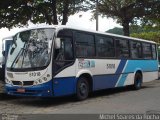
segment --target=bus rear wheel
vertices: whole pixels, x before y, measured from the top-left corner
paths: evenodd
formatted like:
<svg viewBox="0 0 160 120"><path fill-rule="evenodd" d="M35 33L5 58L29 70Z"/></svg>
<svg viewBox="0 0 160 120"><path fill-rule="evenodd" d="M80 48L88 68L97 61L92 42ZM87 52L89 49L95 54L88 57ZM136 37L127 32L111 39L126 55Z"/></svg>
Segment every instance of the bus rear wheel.
<svg viewBox="0 0 160 120"><path fill-rule="evenodd" d="M142 74L140 73L136 73L135 75L133 88L134 90L138 90L141 89L142 85Z"/></svg>
<svg viewBox="0 0 160 120"><path fill-rule="evenodd" d="M89 94L89 85L87 79L84 77L80 77L78 80L77 84L76 97L79 101L85 100L88 96Z"/></svg>

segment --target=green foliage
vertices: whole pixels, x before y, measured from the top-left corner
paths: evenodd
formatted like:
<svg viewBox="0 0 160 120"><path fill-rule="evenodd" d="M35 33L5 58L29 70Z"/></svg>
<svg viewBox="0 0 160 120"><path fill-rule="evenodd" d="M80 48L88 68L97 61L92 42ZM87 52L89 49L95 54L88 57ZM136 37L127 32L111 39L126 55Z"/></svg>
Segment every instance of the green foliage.
<svg viewBox="0 0 160 120"><path fill-rule="evenodd" d="M160 21L160 0L100 0L99 3L99 7L98 7L100 14L101 14L105 17L110 17L117 20L117 22L121 24L123 26L123 30L124 34L125 35L129 36L130 32L129 29L129 25L132 24L140 23L136 21L140 20L144 22L141 23L154 23L150 26L152 27L155 26L155 21ZM145 26L150 24L144 24Z"/></svg>
<svg viewBox="0 0 160 120"><path fill-rule="evenodd" d="M144 27L137 25L131 25L130 27L131 35L132 37L139 38L143 39L150 40L154 41L160 44L160 29L156 29L156 26L154 27L142 26ZM120 28L114 27L116 28L111 29L105 32L117 34L119 35L122 35L123 34L123 30L124 29Z"/></svg>
<svg viewBox="0 0 160 120"><path fill-rule="evenodd" d="M160 8L159 10L160 6L160 0L144 0L143 3L146 7L148 9L145 9L145 14L146 12L145 17L142 17L141 20L141 25L143 26L147 26L145 25L149 26L154 27L152 26L157 26L158 29L160 29Z"/></svg>
<svg viewBox="0 0 160 120"><path fill-rule="evenodd" d="M130 29L130 34L134 33L138 33L147 32L156 31L152 28L153 29L146 29L146 27L142 27L138 25L131 25L129 29ZM123 28L120 28L116 27L107 31L106 32L120 35L123 35Z"/></svg>
<svg viewBox="0 0 160 120"><path fill-rule="evenodd" d="M112 29L111 29L105 32L110 33L121 35L125 34L123 33L123 29L121 28L116 27Z"/></svg>
<svg viewBox="0 0 160 120"><path fill-rule="evenodd" d="M69 16L79 11L85 11L89 9L82 3L86 0L83 0L42 0L1 0L0 3L0 28L4 27L11 28L14 26L22 26L27 25L28 21L30 21L34 23L41 23L54 24L58 24L58 22L62 22L63 25L67 23L68 19Z"/></svg>
<svg viewBox="0 0 160 120"><path fill-rule="evenodd" d="M133 22L134 18L137 17L137 18L140 17L144 16L145 12L145 8L144 8L143 4L141 4L136 0L101 0L101 1L99 5L99 11L103 16L110 17L114 19L117 19L117 22L121 24L123 27L123 29L124 35L129 36L130 32L129 31L129 24Z"/></svg>
<svg viewBox="0 0 160 120"><path fill-rule="evenodd" d="M156 42L160 44L160 31L156 31L158 32L147 32L139 33L135 33L131 34L132 37L141 38L142 39L151 40Z"/></svg>

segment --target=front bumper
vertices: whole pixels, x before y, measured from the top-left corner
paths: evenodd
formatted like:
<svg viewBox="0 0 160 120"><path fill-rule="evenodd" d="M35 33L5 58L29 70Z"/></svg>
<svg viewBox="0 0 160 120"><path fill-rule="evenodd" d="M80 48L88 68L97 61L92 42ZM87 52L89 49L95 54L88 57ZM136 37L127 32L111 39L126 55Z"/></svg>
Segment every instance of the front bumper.
<svg viewBox="0 0 160 120"><path fill-rule="evenodd" d="M5 85L5 90L7 94L17 96L28 96L43 97L52 97L53 95L52 81L50 81L48 82L43 84L32 86L25 86L27 87L23 86L24 87L19 86L15 86L8 84ZM20 92L16 91L19 89L23 89L26 91L24 92Z"/></svg>

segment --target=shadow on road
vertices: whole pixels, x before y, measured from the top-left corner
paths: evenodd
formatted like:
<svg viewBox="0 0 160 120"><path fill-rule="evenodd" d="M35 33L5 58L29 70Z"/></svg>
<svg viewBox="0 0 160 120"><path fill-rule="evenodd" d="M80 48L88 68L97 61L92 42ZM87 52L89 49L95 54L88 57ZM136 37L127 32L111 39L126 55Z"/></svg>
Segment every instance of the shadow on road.
<svg viewBox="0 0 160 120"><path fill-rule="evenodd" d="M80 103L82 102L77 102L74 96L61 97L55 98L45 98L29 97L17 97L9 96L5 94L3 96L3 94L1 95L0 93L0 101L3 100L12 100L14 101L10 101L10 103L15 104L21 105L20 104L28 106L43 107L50 107L68 104L69 103L73 104L76 103ZM116 96L114 95L119 95L119 93L121 93L133 91L129 85L128 87L126 87L110 89L103 90L92 93L89 98L85 101L83 102L85 102L96 99L97 98L104 97L108 97L108 98ZM142 89L146 89L152 87L150 86L143 86Z"/></svg>
<svg viewBox="0 0 160 120"><path fill-rule="evenodd" d="M19 98L15 96L11 96L4 93L0 93L0 101L5 101L8 100L6 101L10 100L17 99Z"/></svg>
<svg viewBox="0 0 160 120"><path fill-rule="evenodd" d="M69 104L73 105L77 104L81 104L90 102L90 100L93 100L105 97L106 99L108 98L115 97L121 95L120 93L130 92L134 92L134 90L130 87L132 86L126 86L128 87L115 88L103 90L98 91L91 93L88 99L84 101L80 102L76 101L75 97L74 96L70 96L54 98L46 98L30 97L20 97L12 96L2 93L0 93L0 102L2 101L6 101L11 104L17 105L28 106L40 108L41 107L56 107L65 105ZM144 85L140 91L144 89L147 89L157 87L156 85L155 87L155 83L148 83ZM159 82L158 80L157 82Z"/></svg>

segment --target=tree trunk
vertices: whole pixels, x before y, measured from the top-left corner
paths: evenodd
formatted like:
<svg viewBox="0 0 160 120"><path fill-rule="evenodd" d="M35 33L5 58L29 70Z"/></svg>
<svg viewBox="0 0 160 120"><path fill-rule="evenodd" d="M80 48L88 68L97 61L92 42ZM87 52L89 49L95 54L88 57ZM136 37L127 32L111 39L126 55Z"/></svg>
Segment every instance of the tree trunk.
<svg viewBox="0 0 160 120"><path fill-rule="evenodd" d="M53 17L53 24L58 25L57 13L56 8L57 0L51 0L52 4L51 3L52 7Z"/></svg>
<svg viewBox="0 0 160 120"><path fill-rule="evenodd" d="M52 23L52 21L48 15L48 13L46 12L44 13L46 21L50 26Z"/></svg>
<svg viewBox="0 0 160 120"><path fill-rule="evenodd" d="M124 36L130 36L129 25L129 21L128 20L124 20L123 22L122 20L123 32L124 32Z"/></svg>
<svg viewBox="0 0 160 120"><path fill-rule="evenodd" d="M63 16L62 25L66 25L67 21L68 23L68 19L69 7L69 0L66 0L63 4Z"/></svg>

